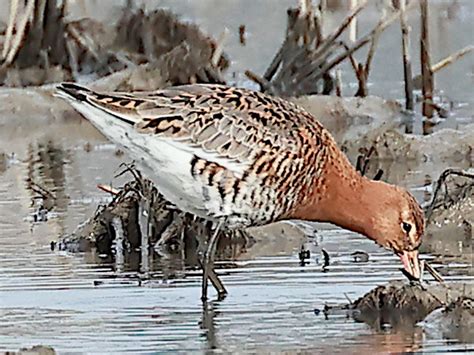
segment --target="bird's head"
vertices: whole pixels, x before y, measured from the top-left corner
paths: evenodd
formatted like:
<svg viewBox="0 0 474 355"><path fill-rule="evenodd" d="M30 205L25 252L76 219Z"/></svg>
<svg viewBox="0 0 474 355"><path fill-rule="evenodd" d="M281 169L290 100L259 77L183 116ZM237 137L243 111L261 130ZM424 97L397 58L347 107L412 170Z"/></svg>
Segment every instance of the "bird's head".
<svg viewBox="0 0 474 355"><path fill-rule="evenodd" d="M403 188L382 183L376 183L384 185L383 194L378 197L380 203L379 208L372 216L370 226L366 232L367 236L375 241L381 246L391 250L401 259L405 271L416 279L420 279L421 271L418 255L418 248L420 247L424 230L424 214L422 208L411 194Z"/></svg>

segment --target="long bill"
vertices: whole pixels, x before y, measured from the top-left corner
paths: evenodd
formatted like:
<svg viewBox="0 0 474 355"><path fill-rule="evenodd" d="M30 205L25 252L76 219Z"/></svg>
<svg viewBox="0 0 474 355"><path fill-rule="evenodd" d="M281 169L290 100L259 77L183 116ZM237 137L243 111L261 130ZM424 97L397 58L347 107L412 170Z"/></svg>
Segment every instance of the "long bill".
<svg viewBox="0 0 474 355"><path fill-rule="evenodd" d="M404 252L397 254L400 258L404 268L406 272L410 274L414 279L419 280L421 277L421 270L420 263L418 257L418 252L419 251L416 250L412 251L402 251Z"/></svg>

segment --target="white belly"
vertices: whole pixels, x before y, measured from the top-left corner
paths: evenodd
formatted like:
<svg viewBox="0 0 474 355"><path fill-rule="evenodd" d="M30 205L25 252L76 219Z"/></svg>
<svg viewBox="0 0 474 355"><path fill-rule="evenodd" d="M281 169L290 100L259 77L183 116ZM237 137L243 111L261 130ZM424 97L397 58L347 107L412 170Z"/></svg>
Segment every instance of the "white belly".
<svg viewBox="0 0 474 355"><path fill-rule="evenodd" d="M204 200L203 190L205 186L191 175L191 161L193 157L192 153L177 148L165 138L159 138L147 134L137 133L132 126L89 105L73 103L74 107L80 112L98 129L110 140L123 146L141 167L145 167L145 173L153 182L166 199L182 210L204 218L209 218L209 214L215 214L211 205Z"/></svg>

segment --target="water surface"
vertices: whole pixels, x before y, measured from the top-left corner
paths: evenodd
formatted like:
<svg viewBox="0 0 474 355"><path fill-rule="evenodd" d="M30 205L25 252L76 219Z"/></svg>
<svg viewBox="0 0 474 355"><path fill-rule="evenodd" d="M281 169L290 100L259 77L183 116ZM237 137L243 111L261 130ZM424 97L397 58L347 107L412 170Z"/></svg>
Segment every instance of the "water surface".
<svg viewBox="0 0 474 355"><path fill-rule="evenodd" d="M292 228L283 239L270 235L236 254L231 260L218 260L217 267L230 294L223 301L213 300L203 307L200 299L200 271L178 258L166 255L154 255L151 263L153 279L140 284L134 277L139 267L135 257L119 273L114 262L91 253L73 254L50 251L50 241L72 230L94 212L96 205L107 201L109 196L95 188L98 183L124 184L125 178L113 179L121 162L130 160L102 138L86 121L66 120L53 126L48 124L34 131L24 128L1 135L0 150L8 155L5 164L0 164L0 336L0 350L13 350L36 344L50 345L60 352L86 352L97 353L130 351L136 353L172 352L285 351L320 353L400 352L409 351L439 352L474 349L474 342L464 343L438 335L432 336L422 329L376 331L343 315L326 318L313 312L326 304L346 303L348 298L354 300L378 285L402 277L397 258L362 237L332 228L320 230L308 239ZM223 6L221 1L161 1L155 3L171 7L189 20L197 21L208 33L219 34L226 25L232 32L227 50L234 61L232 69L237 72L249 68L262 73L280 44L285 25L285 9L292 1L230 2ZM439 9L432 21L440 21L441 27L436 27L432 45L437 57L442 57L472 40L473 2L457 1L459 9L454 19L441 21L448 14L445 3L435 2ZM402 86L398 49L399 38L396 25L381 43L374 64L372 94L401 99ZM455 100L459 108L447 124L456 127L459 122L473 117L473 96L466 91L473 85L473 57L462 61L439 76L438 87ZM391 166L386 172L390 181L409 187L420 201L429 201L432 189L425 182L435 180L443 168L427 162L411 172L404 165ZM466 256L468 251L463 249L444 258L429 253L425 254L449 281L473 282L472 264ZM31 181L53 193L56 198L53 211L46 222L34 222L33 217L39 202L38 193L31 189ZM243 49L236 42L237 27L243 23L249 31L248 46ZM362 249L370 254L369 262L355 264L351 252ZM312 251L308 266L300 266L298 253L302 246ZM321 248L325 248L331 256L331 265L323 271ZM348 92L354 87L348 70L345 74ZM393 69L387 70L385 64L393 61Z"/></svg>

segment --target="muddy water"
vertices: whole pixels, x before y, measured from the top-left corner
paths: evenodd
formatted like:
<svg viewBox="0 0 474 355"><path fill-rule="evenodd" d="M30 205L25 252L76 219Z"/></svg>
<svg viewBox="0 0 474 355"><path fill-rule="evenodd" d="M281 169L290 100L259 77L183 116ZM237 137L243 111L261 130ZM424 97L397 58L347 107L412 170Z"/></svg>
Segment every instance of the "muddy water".
<svg viewBox="0 0 474 355"><path fill-rule="evenodd" d="M92 213L98 203L107 201L108 196L94 187L99 183L123 184L124 179L112 179L120 163L129 159L101 137L87 122L67 118L53 125L46 117L37 118L44 126L32 129L24 123L21 128L0 132L0 161L0 350L12 350L36 344L50 345L60 352L92 352L99 353L124 351L154 353L178 350L198 352L226 351L306 351L314 353L340 353L421 351L438 352L474 349L474 339L469 343L443 338L442 334L431 335L421 328L377 332L342 315L326 318L313 312L327 303L342 303L360 296L379 284L402 277L395 257L358 235L334 229L322 229L305 239L296 229L289 229L284 239L278 239L276 231L261 239L230 260L219 260L217 266L230 295L222 301L214 300L204 307L200 301L200 272L177 257L154 254L151 263L152 279L139 285L135 277L140 264L133 258L120 268L112 262L93 253L77 254L50 252L50 241L74 228ZM412 170L406 166L385 165L389 180L410 187L420 201L429 200L431 191L425 182L436 179L443 167L427 163ZM473 282L472 250L462 249L444 255L425 253L448 281ZM241 21L229 12L221 11L214 1L204 9L191 2L180 2L176 9L212 28L226 22L222 19L213 22L212 12ZM32 190L29 180L53 193L56 198L53 211L45 222L34 222L33 215L38 207L38 193ZM453 96L472 107L472 97L458 91L464 81L472 83L472 67L470 76L459 75L444 82ZM276 34L282 32L286 3L282 3L266 17ZM242 67L265 68L254 47L255 55L238 59ZM472 6L460 0L459 5L469 10L456 20L457 26L466 26L465 15L472 19ZM355 263L351 254L355 250L367 251L370 256L369 262ZM300 266L298 252L303 244L311 253L308 265ZM265 7L253 13L248 23L252 36L259 37L256 17ZM327 249L331 257L331 265L323 271L321 248ZM268 41L268 46L262 46L265 56L273 54L278 42ZM397 76L383 82L386 86L400 87ZM451 122L462 121L464 113L457 111ZM20 107L15 119L31 119L22 116ZM467 115L472 119L472 110Z"/></svg>

